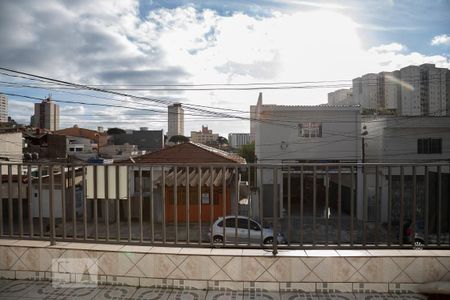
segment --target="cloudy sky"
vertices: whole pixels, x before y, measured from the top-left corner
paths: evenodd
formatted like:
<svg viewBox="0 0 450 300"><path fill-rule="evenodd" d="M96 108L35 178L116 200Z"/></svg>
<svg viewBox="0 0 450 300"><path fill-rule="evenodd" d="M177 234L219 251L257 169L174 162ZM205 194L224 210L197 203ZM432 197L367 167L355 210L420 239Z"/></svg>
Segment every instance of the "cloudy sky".
<svg viewBox="0 0 450 300"><path fill-rule="evenodd" d="M323 87L323 82L319 87L304 89L284 89L216 90L211 88L224 87L201 84L227 84L330 81L341 80L343 87L353 78L368 72L390 71L410 64L433 63L441 67L450 67L450 2L445 0L427 1L410 0L336 1L256 0L248 1L228 0L224 1L144 0L76 0L2 0L0 4L0 66L53 78L89 85L103 85L109 89L129 88L121 93L154 99L158 102L104 93L63 89L53 85L42 88L42 83L0 75L0 92L31 96L41 98L51 93L53 98L61 101L61 127L69 127L75 124L88 128L107 127L167 129L166 104L174 102L231 109L224 113L246 117L250 105L256 103L259 92L263 92L265 103L298 105L325 103L332 88ZM249 132L249 121L231 120L206 113L213 108L194 106L205 111L189 110L186 115L185 135L204 124L223 135L232 132ZM11 117L21 122L29 122L35 100L11 96L9 109Z"/></svg>

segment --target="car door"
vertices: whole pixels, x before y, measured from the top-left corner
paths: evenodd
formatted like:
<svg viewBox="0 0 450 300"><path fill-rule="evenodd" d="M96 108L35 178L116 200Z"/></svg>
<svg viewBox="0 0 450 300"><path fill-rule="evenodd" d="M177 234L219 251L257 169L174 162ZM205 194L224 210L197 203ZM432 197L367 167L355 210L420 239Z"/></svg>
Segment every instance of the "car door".
<svg viewBox="0 0 450 300"><path fill-rule="evenodd" d="M262 243L261 238L261 226L256 222L252 220L250 220L250 239L251 243L260 244Z"/></svg>
<svg viewBox="0 0 450 300"><path fill-rule="evenodd" d="M247 244L250 242L249 238L248 221L250 221L246 218L238 218L238 242Z"/></svg>
<svg viewBox="0 0 450 300"><path fill-rule="evenodd" d="M236 226L236 218L234 217L230 217L232 218L227 218L225 223L226 225L225 229L226 243L234 243L237 241Z"/></svg>

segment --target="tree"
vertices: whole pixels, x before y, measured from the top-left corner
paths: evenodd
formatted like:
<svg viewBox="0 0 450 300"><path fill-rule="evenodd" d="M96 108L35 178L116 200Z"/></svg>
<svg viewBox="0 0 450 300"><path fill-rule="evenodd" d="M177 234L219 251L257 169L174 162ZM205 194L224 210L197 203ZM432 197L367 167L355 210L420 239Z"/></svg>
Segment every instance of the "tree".
<svg viewBox="0 0 450 300"><path fill-rule="evenodd" d="M224 137L223 136L219 136L217 139L217 141L218 145L222 146L223 145L227 145L229 144L228 140Z"/></svg>
<svg viewBox="0 0 450 300"><path fill-rule="evenodd" d="M256 161L255 148L255 142L252 142L252 143L244 145L239 149L238 154L244 158L245 158L247 163L255 163ZM242 173L242 180L246 181L250 181L250 186L253 187L256 185L256 170L254 166L250 167L250 174L247 169L246 171Z"/></svg>
<svg viewBox="0 0 450 300"><path fill-rule="evenodd" d="M255 144L253 141L252 143L241 146L241 147L238 152L239 155L246 159L247 163L253 163L256 161L255 148Z"/></svg>
<svg viewBox="0 0 450 300"><path fill-rule="evenodd" d="M177 144L181 143L185 143L189 142L189 138L185 136L181 135L176 135L172 136L169 140L169 142Z"/></svg>
<svg viewBox="0 0 450 300"><path fill-rule="evenodd" d="M126 131L122 129L115 127L114 128L110 128L107 130L107 134L110 135L115 135L122 134L126 133Z"/></svg>

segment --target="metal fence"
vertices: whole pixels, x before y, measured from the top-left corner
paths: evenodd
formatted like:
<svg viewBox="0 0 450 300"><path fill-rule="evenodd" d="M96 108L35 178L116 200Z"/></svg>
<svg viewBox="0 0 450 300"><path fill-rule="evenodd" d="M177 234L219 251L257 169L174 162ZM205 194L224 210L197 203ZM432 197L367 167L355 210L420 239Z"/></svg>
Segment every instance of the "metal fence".
<svg viewBox="0 0 450 300"><path fill-rule="evenodd" d="M111 165L45 164L1 164L0 209L0 234L1 238L96 242L193 247L237 247L266 248L275 251L279 248L299 249L310 248L449 248L450 212L449 198L450 194L449 164L306 164L264 165L260 164L192 165L115 164Z"/></svg>

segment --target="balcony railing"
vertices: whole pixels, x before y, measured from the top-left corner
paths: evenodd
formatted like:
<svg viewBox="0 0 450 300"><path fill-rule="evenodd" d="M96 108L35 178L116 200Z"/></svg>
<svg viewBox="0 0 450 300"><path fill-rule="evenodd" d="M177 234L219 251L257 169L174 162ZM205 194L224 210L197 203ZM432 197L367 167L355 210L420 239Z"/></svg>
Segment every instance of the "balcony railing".
<svg viewBox="0 0 450 300"><path fill-rule="evenodd" d="M449 248L450 212L450 187L449 164L308 164L270 165L255 164L193 165L117 164L111 165L57 164L1 164L0 209L0 236L4 238L48 240L53 243L59 241L96 242L193 247L235 247L268 248L276 252L278 248L300 249L307 248Z"/></svg>

